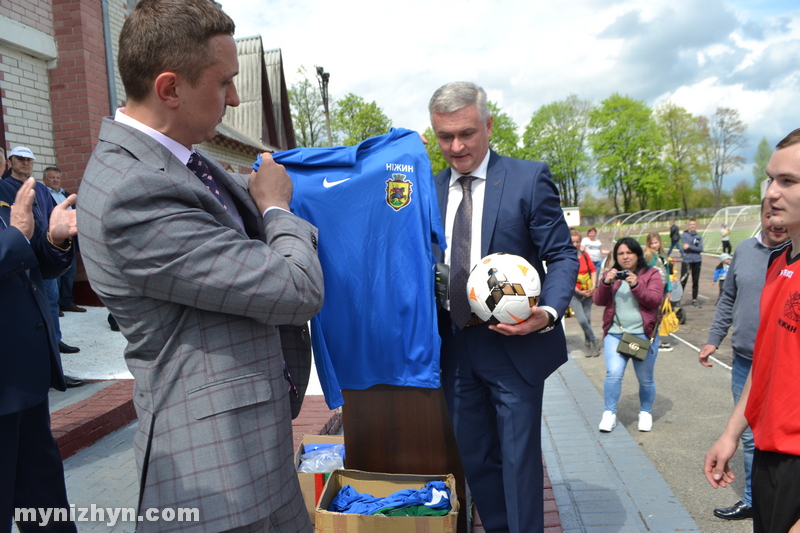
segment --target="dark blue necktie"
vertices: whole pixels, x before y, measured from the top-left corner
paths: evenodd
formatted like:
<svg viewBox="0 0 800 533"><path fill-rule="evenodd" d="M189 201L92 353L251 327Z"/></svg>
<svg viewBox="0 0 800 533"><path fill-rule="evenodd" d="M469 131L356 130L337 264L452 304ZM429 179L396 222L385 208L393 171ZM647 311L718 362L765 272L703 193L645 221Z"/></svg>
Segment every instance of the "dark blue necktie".
<svg viewBox="0 0 800 533"><path fill-rule="evenodd" d="M209 169L203 160L194 151L185 165L191 170L195 173L195 174L207 188L218 200L227 211L227 208L214 181Z"/></svg>
<svg viewBox="0 0 800 533"><path fill-rule="evenodd" d="M470 269L472 226L472 213L473 209L471 184L477 178L470 176L461 176L458 180L462 188L463 196L456 213L454 223L452 248L450 262L450 313L452 319L459 329L463 329L472 316L466 288Z"/></svg>

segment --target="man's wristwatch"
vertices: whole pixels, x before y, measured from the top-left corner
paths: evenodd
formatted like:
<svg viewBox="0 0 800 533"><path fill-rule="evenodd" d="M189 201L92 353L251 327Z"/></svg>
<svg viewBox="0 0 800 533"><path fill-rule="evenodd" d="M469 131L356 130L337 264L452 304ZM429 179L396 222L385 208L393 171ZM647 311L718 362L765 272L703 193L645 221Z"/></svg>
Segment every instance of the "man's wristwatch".
<svg viewBox="0 0 800 533"><path fill-rule="evenodd" d="M549 317L548 324L547 326L537 331L537 333L545 333L550 331L554 328L556 319L554 315L547 311L545 311Z"/></svg>

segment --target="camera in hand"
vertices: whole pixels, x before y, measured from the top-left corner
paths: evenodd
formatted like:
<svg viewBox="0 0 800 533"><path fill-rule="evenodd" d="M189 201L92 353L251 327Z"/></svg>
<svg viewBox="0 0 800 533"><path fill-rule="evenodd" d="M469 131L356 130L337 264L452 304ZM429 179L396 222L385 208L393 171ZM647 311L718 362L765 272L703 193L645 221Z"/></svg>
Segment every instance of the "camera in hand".
<svg viewBox="0 0 800 533"><path fill-rule="evenodd" d="M628 277L629 273L629 270L624 270L622 271L618 271L616 274L615 279L620 280L624 280Z"/></svg>

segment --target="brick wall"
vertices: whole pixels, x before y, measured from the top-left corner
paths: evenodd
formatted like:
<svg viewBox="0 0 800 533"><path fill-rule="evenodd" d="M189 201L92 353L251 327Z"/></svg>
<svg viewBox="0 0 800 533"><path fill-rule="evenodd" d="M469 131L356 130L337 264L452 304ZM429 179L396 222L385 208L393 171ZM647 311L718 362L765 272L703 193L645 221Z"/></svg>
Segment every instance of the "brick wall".
<svg viewBox="0 0 800 533"><path fill-rule="evenodd" d="M36 29L51 36L53 31L52 8L52 1L48 0L3 0L0 3L0 14L21 23Z"/></svg>
<svg viewBox="0 0 800 533"><path fill-rule="evenodd" d="M54 129L54 143L56 159L64 174L63 187L73 191L77 186L97 141L101 118L109 114L109 102L101 3L97 0L53 0L54 29L59 53L58 65L50 71L50 80Z"/></svg>
<svg viewBox="0 0 800 533"><path fill-rule="evenodd" d="M11 148L18 145L25 145L35 153L34 176L41 178L43 169L55 162L50 95L49 76L46 61L38 59L4 45L0 45L0 74L2 74L2 97L7 146Z"/></svg>

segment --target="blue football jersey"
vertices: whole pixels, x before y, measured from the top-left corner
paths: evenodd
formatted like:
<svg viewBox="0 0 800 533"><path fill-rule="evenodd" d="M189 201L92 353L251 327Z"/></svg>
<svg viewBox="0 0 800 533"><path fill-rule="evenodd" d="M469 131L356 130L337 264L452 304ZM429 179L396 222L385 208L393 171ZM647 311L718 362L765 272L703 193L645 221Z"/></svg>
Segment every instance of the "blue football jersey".
<svg viewBox="0 0 800 533"><path fill-rule="evenodd" d="M320 313L312 319L312 343L317 370L328 406L333 409L343 404L340 389L364 389L379 384L435 388L439 386L439 366L440 340L437 329L432 241L444 249L446 244L429 160L418 132L393 128L388 134L371 138L353 147L301 148L273 154L274 160L285 166L293 181L294 191L290 207L294 213L319 227L318 252L324 275L325 301Z"/></svg>

